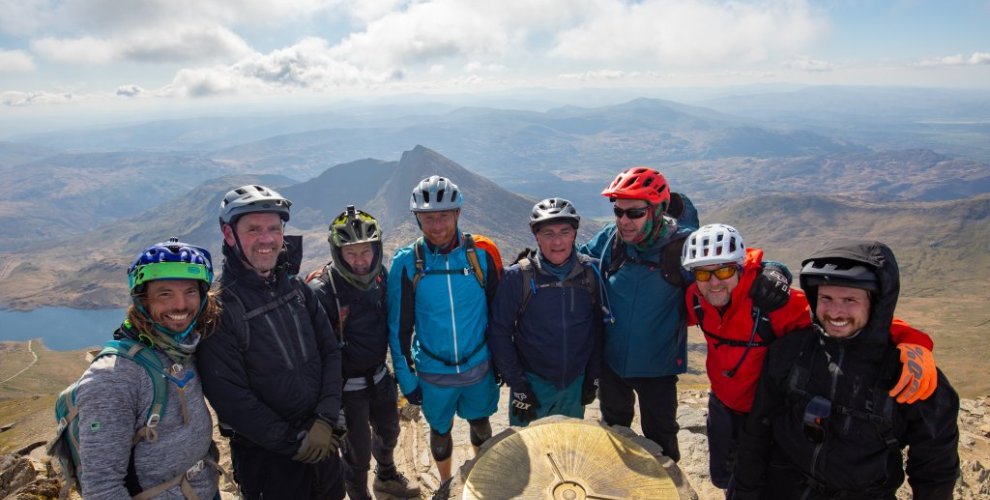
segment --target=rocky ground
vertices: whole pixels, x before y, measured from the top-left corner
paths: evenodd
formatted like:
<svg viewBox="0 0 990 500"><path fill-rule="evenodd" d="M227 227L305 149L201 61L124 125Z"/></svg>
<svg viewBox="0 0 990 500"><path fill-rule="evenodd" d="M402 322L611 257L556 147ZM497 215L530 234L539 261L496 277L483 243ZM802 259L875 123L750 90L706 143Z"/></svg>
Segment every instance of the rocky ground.
<svg viewBox="0 0 990 500"><path fill-rule="evenodd" d="M683 475L678 491L683 499L717 500L724 497L709 481L707 461L707 440L705 436L706 392L702 390L682 390L680 394L679 421L682 429L679 435L682 458L678 466ZM990 499L990 412L987 408L990 397L962 400L959 422L961 435L959 449L962 460L962 473L955 490L955 498L965 500ZM44 455L44 447L33 442L16 452L0 457L0 498L31 499L57 497L60 484L55 471ZM396 451L397 463L406 475L419 481L423 488L423 497L427 499L440 483L431 462L428 443L428 428L423 420L415 421L403 421L399 446ZM472 459L466 422L458 420L454 428L455 449L453 457L456 465ZM493 429L496 434L507 429L506 403L499 406L503 410L492 419ZM587 409L586 421L597 421L600 416L596 402ZM232 484L224 484L223 498L236 498L236 487ZM459 479L454 485L454 498L459 498L463 487ZM911 498L909 490L904 488L897 494L900 499ZM223 446L223 465L229 468L229 456ZM668 468L668 472L678 474L678 468ZM639 431L638 422L634 422L632 431ZM508 394L503 390L503 401L507 400Z"/></svg>

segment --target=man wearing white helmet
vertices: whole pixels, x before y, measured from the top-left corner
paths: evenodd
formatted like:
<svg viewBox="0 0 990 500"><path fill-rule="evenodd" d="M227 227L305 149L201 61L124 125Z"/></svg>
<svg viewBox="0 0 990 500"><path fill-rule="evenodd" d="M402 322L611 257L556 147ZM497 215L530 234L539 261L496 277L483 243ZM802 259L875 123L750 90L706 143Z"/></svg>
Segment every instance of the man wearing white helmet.
<svg viewBox="0 0 990 500"><path fill-rule="evenodd" d="M271 188L249 184L229 191L221 202L219 219L223 237L223 272L218 282L223 310L219 331L200 346L198 361L205 394L219 417L222 433L229 437L234 473L244 498L344 499L344 487L338 450L346 433L339 419L342 387L340 350L328 316L314 292L296 276L299 263L291 257L293 248L301 249L301 237L284 236L284 224L289 221L291 203Z"/></svg>
<svg viewBox="0 0 990 500"><path fill-rule="evenodd" d="M443 177L434 175L421 181L413 190L409 205L424 235L411 244L396 251L388 277L388 306L390 346L395 373L402 392L411 404L421 404L423 414L430 427L430 446L442 483L432 498L447 499L450 492L453 445L451 431L455 414L469 421L471 442L476 451L491 435L490 416L496 411L499 395L485 335L489 306L501 273L501 258L495 245L487 238L460 232L458 222L463 199L457 185Z"/></svg>
<svg viewBox="0 0 990 500"><path fill-rule="evenodd" d="M810 326L811 320L809 305L804 292L790 288L790 300L780 308L769 312L760 310L752 301L750 291L761 284L756 278L764 271L763 250L746 246L740 233L733 227L722 224L709 224L690 234L685 242L682 252L682 266L693 274L695 281L687 290L686 297L689 324L699 326L707 341L706 367L711 386L708 408L707 432L709 440L709 464L712 484L726 490L727 498L732 494L732 474L737 448L737 438L752 407L767 348L778 336ZM902 349L919 349L931 357L932 340L926 335L895 319L891 329L891 341L899 342ZM928 397L934 389L935 369L923 372L917 384L910 370L905 367L903 392L898 400L911 401ZM899 388L890 395L897 395L903 391Z"/></svg>

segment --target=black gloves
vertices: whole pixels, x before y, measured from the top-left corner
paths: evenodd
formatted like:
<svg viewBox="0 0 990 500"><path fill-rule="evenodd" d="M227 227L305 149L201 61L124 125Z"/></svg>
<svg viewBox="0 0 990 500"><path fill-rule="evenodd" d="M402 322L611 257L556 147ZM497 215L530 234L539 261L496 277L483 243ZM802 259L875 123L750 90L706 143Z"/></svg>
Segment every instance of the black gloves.
<svg viewBox="0 0 990 500"><path fill-rule="evenodd" d="M528 423L536 418L536 410L541 406L529 383L524 383L523 385L512 389L511 411L513 416L524 423Z"/></svg>
<svg viewBox="0 0 990 500"><path fill-rule="evenodd" d="M417 386L415 390L410 393L405 395L407 401L411 404L419 406L422 405L422 391L421 387Z"/></svg>
<svg viewBox="0 0 990 500"><path fill-rule="evenodd" d="M582 387L581 402L582 406L586 406L594 401L596 397L599 384L599 380L585 377Z"/></svg>
<svg viewBox="0 0 990 500"><path fill-rule="evenodd" d="M784 306L789 301L790 280L786 271L774 265L765 264L761 273L754 281L749 294L754 306L760 309L761 313L768 313Z"/></svg>

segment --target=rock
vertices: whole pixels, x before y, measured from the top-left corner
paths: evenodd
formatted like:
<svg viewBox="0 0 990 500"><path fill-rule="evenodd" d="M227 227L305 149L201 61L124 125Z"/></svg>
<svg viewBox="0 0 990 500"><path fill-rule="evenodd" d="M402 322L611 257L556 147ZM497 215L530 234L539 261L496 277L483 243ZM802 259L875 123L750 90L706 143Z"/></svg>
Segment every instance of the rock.
<svg viewBox="0 0 990 500"><path fill-rule="evenodd" d="M16 454L8 454L0 457L0 498L8 498L21 488L33 482L39 476L39 472L30 459Z"/></svg>
<svg viewBox="0 0 990 500"><path fill-rule="evenodd" d="M707 408L696 408L679 406L677 420L682 431L687 431L702 434L706 434L707 422L706 424L707 414Z"/></svg>

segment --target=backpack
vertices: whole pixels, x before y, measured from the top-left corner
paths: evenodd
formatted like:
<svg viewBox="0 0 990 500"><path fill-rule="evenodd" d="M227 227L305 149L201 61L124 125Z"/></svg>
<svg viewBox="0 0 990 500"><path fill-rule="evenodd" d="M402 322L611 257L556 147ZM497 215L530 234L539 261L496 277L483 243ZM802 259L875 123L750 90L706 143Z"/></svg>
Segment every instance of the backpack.
<svg viewBox="0 0 990 500"><path fill-rule="evenodd" d="M144 367L152 382L153 390L153 399L146 416L145 426L138 430L132 441L132 447L143 439L155 440L156 432L155 428L165 412L168 396L168 390L164 367L157 355L143 344L134 340L125 338L106 342L91 362L109 355L113 355L129 359ZM60 393L55 403L56 434L47 447L48 455L57 458L61 465L64 483L62 492L66 494L73 487L79 487L80 470L78 409L76 399L80 381L77 380Z"/></svg>
<svg viewBox="0 0 990 500"><path fill-rule="evenodd" d="M413 293L419 282L427 274L464 274L473 273L480 286L485 289L485 277L476 252L476 247L479 246L492 256L496 268L499 274L502 268L501 258L496 246L488 237L473 235L464 232L462 239L469 267L461 270L432 269L425 266L424 248L425 244L423 237L419 237L414 243L415 271L412 281Z"/></svg>
<svg viewBox="0 0 990 500"><path fill-rule="evenodd" d="M661 251L660 263L652 262L629 256L626 251L626 243L615 232L611 239L611 258L608 266L602 273L605 279L614 274L627 262L632 262L646 267L651 271L658 270L664 279L674 287L683 288L690 284L684 279L680 262L683 245L689 234L674 235L671 240ZM681 193L671 193L671 201L665 213L680 222L685 222L697 227L698 223L697 212L689 198Z"/></svg>
<svg viewBox="0 0 990 500"><path fill-rule="evenodd" d="M577 287L587 290L591 297L594 305L601 308L607 322L612 318L603 298L599 278L595 266L589 266L583 265L590 259L582 254L578 254L578 262L575 264L583 269L577 277L573 273L564 280L540 284L536 284L533 260L536 252L527 248L520 253L515 263L519 265L522 281L521 291L522 297L516 316L514 325L518 329L532 296L541 289L559 287Z"/></svg>

